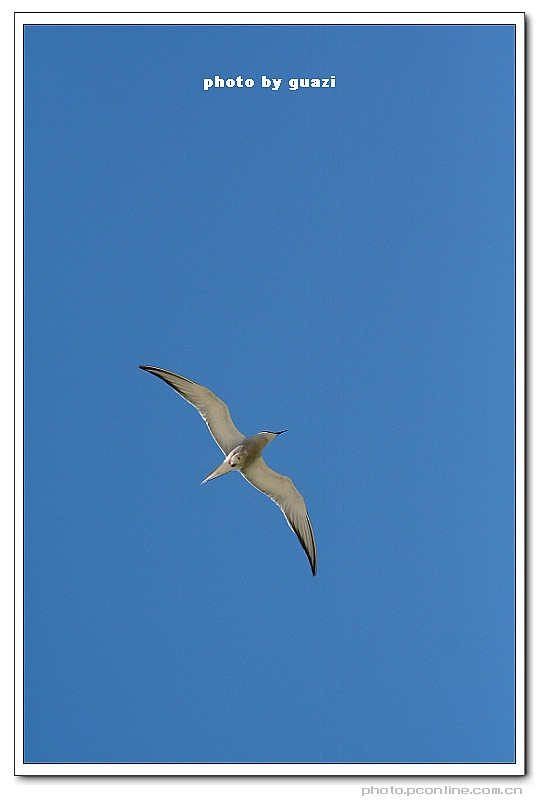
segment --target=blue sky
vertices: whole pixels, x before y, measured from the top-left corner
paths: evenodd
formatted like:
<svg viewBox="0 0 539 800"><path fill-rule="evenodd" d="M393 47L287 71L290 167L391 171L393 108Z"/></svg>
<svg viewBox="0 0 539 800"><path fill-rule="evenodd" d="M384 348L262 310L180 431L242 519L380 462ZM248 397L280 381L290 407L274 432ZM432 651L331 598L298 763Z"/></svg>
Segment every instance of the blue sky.
<svg viewBox="0 0 539 800"><path fill-rule="evenodd" d="M510 26L32 26L25 29L25 755L28 762L511 762L514 758L514 36ZM222 456L196 412L163 383L137 369L140 363L164 367L208 386L228 403L240 431L289 430L265 451L268 465L291 476L306 499L318 546L318 575L312 578L306 557L276 506L234 474L200 487ZM202 91L203 77L254 77L255 88ZM336 76L336 89L287 90L288 78ZM259 87L262 74L285 79L279 92Z"/></svg>

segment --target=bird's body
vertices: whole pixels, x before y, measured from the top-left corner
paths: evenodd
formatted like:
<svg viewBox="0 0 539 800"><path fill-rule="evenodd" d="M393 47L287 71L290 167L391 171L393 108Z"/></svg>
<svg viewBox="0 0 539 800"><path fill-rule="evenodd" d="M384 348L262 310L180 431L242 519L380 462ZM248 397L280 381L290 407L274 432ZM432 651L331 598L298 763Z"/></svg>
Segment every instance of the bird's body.
<svg viewBox="0 0 539 800"><path fill-rule="evenodd" d="M236 469L243 471L257 459L261 456L262 451L269 442L276 436L286 431L281 431L276 433L262 432L246 438L228 454L222 464L202 481L203 484L225 473Z"/></svg>
<svg viewBox="0 0 539 800"><path fill-rule="evenodd" d="M197 409L205 421L213 437L225 455L224 461L201 482L205 483L231 471L239 471L248 482L260 491L268 496L281 508L289 525L296 534L309 559L313 575L316 575L316 546L312 527L303 498L294 485L291 479L274 471L267 466L261 454L264 448L277 436L286 431L271 432L262 431L250 437L246 437L234 426L227 405L208 389L184 377L160 368L142 365L140 368L162 379Z"/></svg>

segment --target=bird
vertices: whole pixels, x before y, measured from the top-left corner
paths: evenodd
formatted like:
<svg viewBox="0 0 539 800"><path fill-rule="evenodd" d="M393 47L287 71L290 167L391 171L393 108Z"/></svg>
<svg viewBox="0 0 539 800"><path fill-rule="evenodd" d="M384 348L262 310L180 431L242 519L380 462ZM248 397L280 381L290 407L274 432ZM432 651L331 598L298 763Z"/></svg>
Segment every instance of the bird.
<svg viewBox="0 0 539 800"><path fill-rule="evenodd" d="M203 480L202 485L231 471L238 471L249 483L276 503L283 513L289 526L294 532L307 556L314 577L317 570L317 555L314 534L304 499L290 478L271 469L265 462L261 455L264 448L274 439L287 431L271 431L263 430L252 436L246 438L234 425L227 405L209 389L189 379L165 369L140 364L141 369L161 379L179 394L197 410L204 420L213 438L225 456L224 461Z"/></svg>

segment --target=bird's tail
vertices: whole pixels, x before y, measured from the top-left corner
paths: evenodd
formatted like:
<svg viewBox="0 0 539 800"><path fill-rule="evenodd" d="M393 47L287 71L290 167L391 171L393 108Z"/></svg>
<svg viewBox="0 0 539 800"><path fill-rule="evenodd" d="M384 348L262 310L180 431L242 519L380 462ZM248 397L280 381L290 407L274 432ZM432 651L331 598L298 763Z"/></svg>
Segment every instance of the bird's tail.
<svg viewBox="0 0 539 800"><path fill-rule="evenodd" d="M202 481L202 484L214 479L229 472L234 470L235 468L233 467L225 460L212 472Z"/></svg>

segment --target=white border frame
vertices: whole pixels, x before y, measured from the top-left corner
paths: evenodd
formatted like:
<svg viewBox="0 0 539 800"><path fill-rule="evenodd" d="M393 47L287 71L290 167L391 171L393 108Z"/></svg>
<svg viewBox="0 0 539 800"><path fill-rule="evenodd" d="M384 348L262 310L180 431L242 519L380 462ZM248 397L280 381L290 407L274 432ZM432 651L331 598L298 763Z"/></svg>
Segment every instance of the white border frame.
<svg viewBox="0 0 539 800"><path fill-rule="evenodd" d="M68 776L128 775L135 776L418 776L519 776L525 774L525 408L525 42L525 19L523 13L435 13L273 12L85 13L37 13L15 13L15 369L15 687L15 775ZM23 762L23 386L23 69L22 58L23 27L27 24L41 25L130 24L145 25L258 24L420 25L447 24L515 25L516 39L516 64L515 133L516 137L515 278L515 438L516 628L515 646L516 650L516 762L512 764L446 764L414 763L410 764L272 763L167 763L31 764Z"/></svg>

